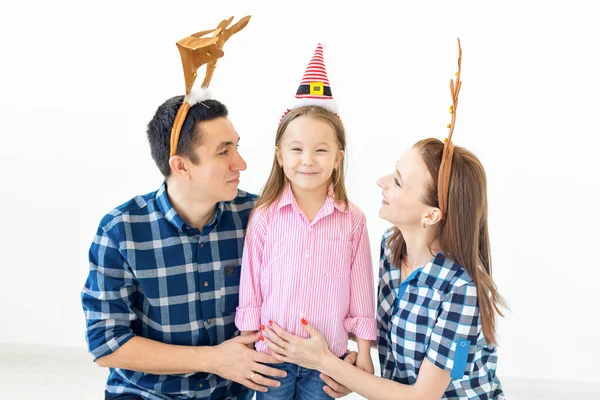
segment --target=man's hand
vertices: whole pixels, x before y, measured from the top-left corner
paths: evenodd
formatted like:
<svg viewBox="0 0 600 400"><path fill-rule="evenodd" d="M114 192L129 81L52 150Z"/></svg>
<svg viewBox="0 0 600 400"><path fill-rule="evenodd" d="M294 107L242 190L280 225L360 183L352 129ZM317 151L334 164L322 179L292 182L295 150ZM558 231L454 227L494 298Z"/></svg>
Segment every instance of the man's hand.
<svg viewBox="0 0 600 400"><path fill-rule="evenodd" d="M268 378L264 376L286 377L286 372L261 364L264 363L279 363L279 361L267 354L257 352L247 347L248 344L252 344L259 340L260 332L254 334L241 336L226 341L212 348L214 352L212 372L213 373L225 379L239 383L253 390L263 392L267 392L267 387L280 387L279 381Z"/></svg>
<svg viewBox="0 0 600 400"><path fill-rule="evenodd" d="M340 398L352 393L352 391L338 383L330 377L324 374L320 374L320 378L324 381L327 386L324 386L323 389L328 395L334 398ZM354 366L357 358L357 353L353 351L348 354L344 360L346 362Z"/></svg>

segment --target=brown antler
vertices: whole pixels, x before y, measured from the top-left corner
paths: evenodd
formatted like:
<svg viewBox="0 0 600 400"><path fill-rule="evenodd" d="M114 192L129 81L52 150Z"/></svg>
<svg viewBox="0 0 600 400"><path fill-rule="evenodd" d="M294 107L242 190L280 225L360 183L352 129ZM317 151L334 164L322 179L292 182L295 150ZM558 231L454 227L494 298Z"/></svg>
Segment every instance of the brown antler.
<svg viewBox="0 0 600 400"><path fill-rule="evenodd" d="M180 53L184 74L186 89L186 97L190 93L196 78L196 72L199 67L209 62L213 62L224 55L223 51L219 49L217 43L218 41L217 37L207 38L202 38L192 35L180 40L176 43Z"/></svg>
<svg viewBox="0 0 600 400"><path fill-rule="evenodd" d="M448 141L451 141L452 136L455 124L456 115L456 111L458 103L458 97L462 83L460 79L462 55L462 51L459 38L457 38L458 44L458 50L459 54L458 61L458 70L455 74L455 78L450 80L450 88L452 100L453 103L450 107L450 112L452 116L451 122L448 127L450 128L448 135Z"/></svg>
<svg viewBox="0 0 600 400"><path fill-rule="evenodd" d="M223 20L216 29L202 31L191 35L177 42L177 46L179 50L183 67L186 90L184 100L177 113L172 127L170 141L170 157L176 154L179 138L184 121L191 106L190 99L190 94L197 76L197 71L200 66L208 63L205 79L201 88L207 88L213 75L217 60L224 55L222 48L224 44L231 36L244 28L251 17L247 15L227 30L227 26L232 22L233 17L227 20ZM202 37L213 32L213 37L207 38Z"/></svg>
<svg viewBox="0 0 600 400"><path fill-rule="evenodd" d="M456 117L456 111L458 103L458 97L462 83L460 79L462 55L462 51L459 38L457 38L459 55L458 60L458 70L455 74L455 79L450 79L450 88L452 100L452 104L450 107L450 112L452 115L451 123L447 126L449 129L448 137L443 141L445 141L438 179L438 201L439 207L442 212L442 218L445 218L448 206L448 195L454 146L451 139L453 134Z"/></svg>
<svg viewBox="0 0 600 400"><path fill-rule="evenodd" d="M228 20L224 20L219 24L217 29L213 35L213 38L217 38L216 46L218 50L222 50L223 46L228 39L234 34L242 30L248 23L251 17L252 16L246 16L239 21L230 28L228 30L227 27L232 21L234 17L229 18ZM217 61L216 59L210 62L209 62L207 66L205 78L202 84L203 89L204 88L208 87L212 78L215 69L216 67ZM199 32L200 34L205 32Z"/></svg>

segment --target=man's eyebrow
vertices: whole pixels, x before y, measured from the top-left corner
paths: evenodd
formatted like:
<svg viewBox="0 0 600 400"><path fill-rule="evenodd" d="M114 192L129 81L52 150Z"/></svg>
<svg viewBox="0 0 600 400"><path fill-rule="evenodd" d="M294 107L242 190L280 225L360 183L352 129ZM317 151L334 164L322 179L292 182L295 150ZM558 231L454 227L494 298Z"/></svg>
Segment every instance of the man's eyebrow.
<svg viewBox="0 0 600 400"><path fill-rule="evenodd" d="M226 142L221 142L218 147L217 146L216 152L218 152L227 147L227 146L234 145L234 143L230 141L224 141ZM238 144L240 140L240 138L239 137L238 140Z"/></svg>
<svg viewBox="0 0 600 400"><path fill-rule="evenodd" d="M218 147L217 146L216 152L218 152L223 149L230 145L233 145L233 142L229 141L225 142L221 142Z"/></svg>

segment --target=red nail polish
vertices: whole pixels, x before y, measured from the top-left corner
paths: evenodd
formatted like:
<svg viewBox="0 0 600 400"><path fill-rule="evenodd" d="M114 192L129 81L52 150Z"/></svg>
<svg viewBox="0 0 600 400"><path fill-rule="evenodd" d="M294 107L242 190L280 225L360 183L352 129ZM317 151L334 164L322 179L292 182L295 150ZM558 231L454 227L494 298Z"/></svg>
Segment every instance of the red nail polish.
<svg viewBox="0 0 600 400"><path fill-rule="evenodd" d="M261 330L264 330L265 328L265 326L261 324L260 328L261 326Z"/></svg>
<svg viewBox="0 0 600 400"><path fill-rule="evenodd" d="M305 319L303 318L302 317L301 322L303 325L307 325L308 323L309 322Z"/></svg>
<svg viewBox="0 0 600 400"><path fill-rule="evenodd" d="M259 339L262 341L264 341L264 339L263 335L260 335Z"/></svg>
<svg viewBox="0 0 600 400"><path fill-rule="evenodd" d="M272 326L273 326L273 321L271 320L269 320L269 325Z"/></svg>

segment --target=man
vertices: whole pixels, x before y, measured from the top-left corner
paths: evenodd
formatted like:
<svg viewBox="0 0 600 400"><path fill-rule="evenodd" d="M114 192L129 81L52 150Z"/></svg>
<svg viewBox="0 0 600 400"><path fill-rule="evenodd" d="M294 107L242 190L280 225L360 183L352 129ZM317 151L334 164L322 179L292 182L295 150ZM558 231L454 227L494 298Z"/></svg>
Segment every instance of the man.
<svg viewBox="0 0 600 400"><path fill-rule="evenodd" d="M267 386L275 386L279 383L262 375L283 376L277 370L258 363L277 363L273 357L250 350L246 344L258 341L258 336L235 338L234 314L237 307L241 257L247 220L257 197L237 190L241 171L247 167L237 149L239 137L229 119L226 107L216 100L207 100L191 107L182 128L176 154L169 158L169 144L172 125L184 97L178 95L161 105L149 125L147 132L153 158L166 180L156 192L136 197L115 209L103 218L89 252L90 272L82 294L82 299L87 321L87 338L90 350L99 366L110 367L106 397L111 399L218 398L251 398L252 390L265 390ZM137 396L122 397L123 393Z"/></svg>
<svg viewBox="0 0 600 400"><path fill-rule="evenodd" d="M262 364L278 362L273 357L250 349L245 345L258 341L261 334L239 337L234 324L245 231L249 215L257 197L237 189L241 172L247 167L237 148L240 139L229 118L226 106L215 100L206 100L190 107L179 137L176 154L170 157L170 136L175 116L183 100L183 95L168 100L159 107L147 130L152 156L166 180L156 192L136 197L113 210L103 218L89 252L90 272L81 296L87 322L87 339L90 351L98 365L110 368L105 397L111 400L190 398L213 399L250 399L254 391L279 386L279 382L266 376L283 377L286 373ZM328 393L337 398L349 391L325 376ZM347 361L353 362L354 354Z"/></svg>

